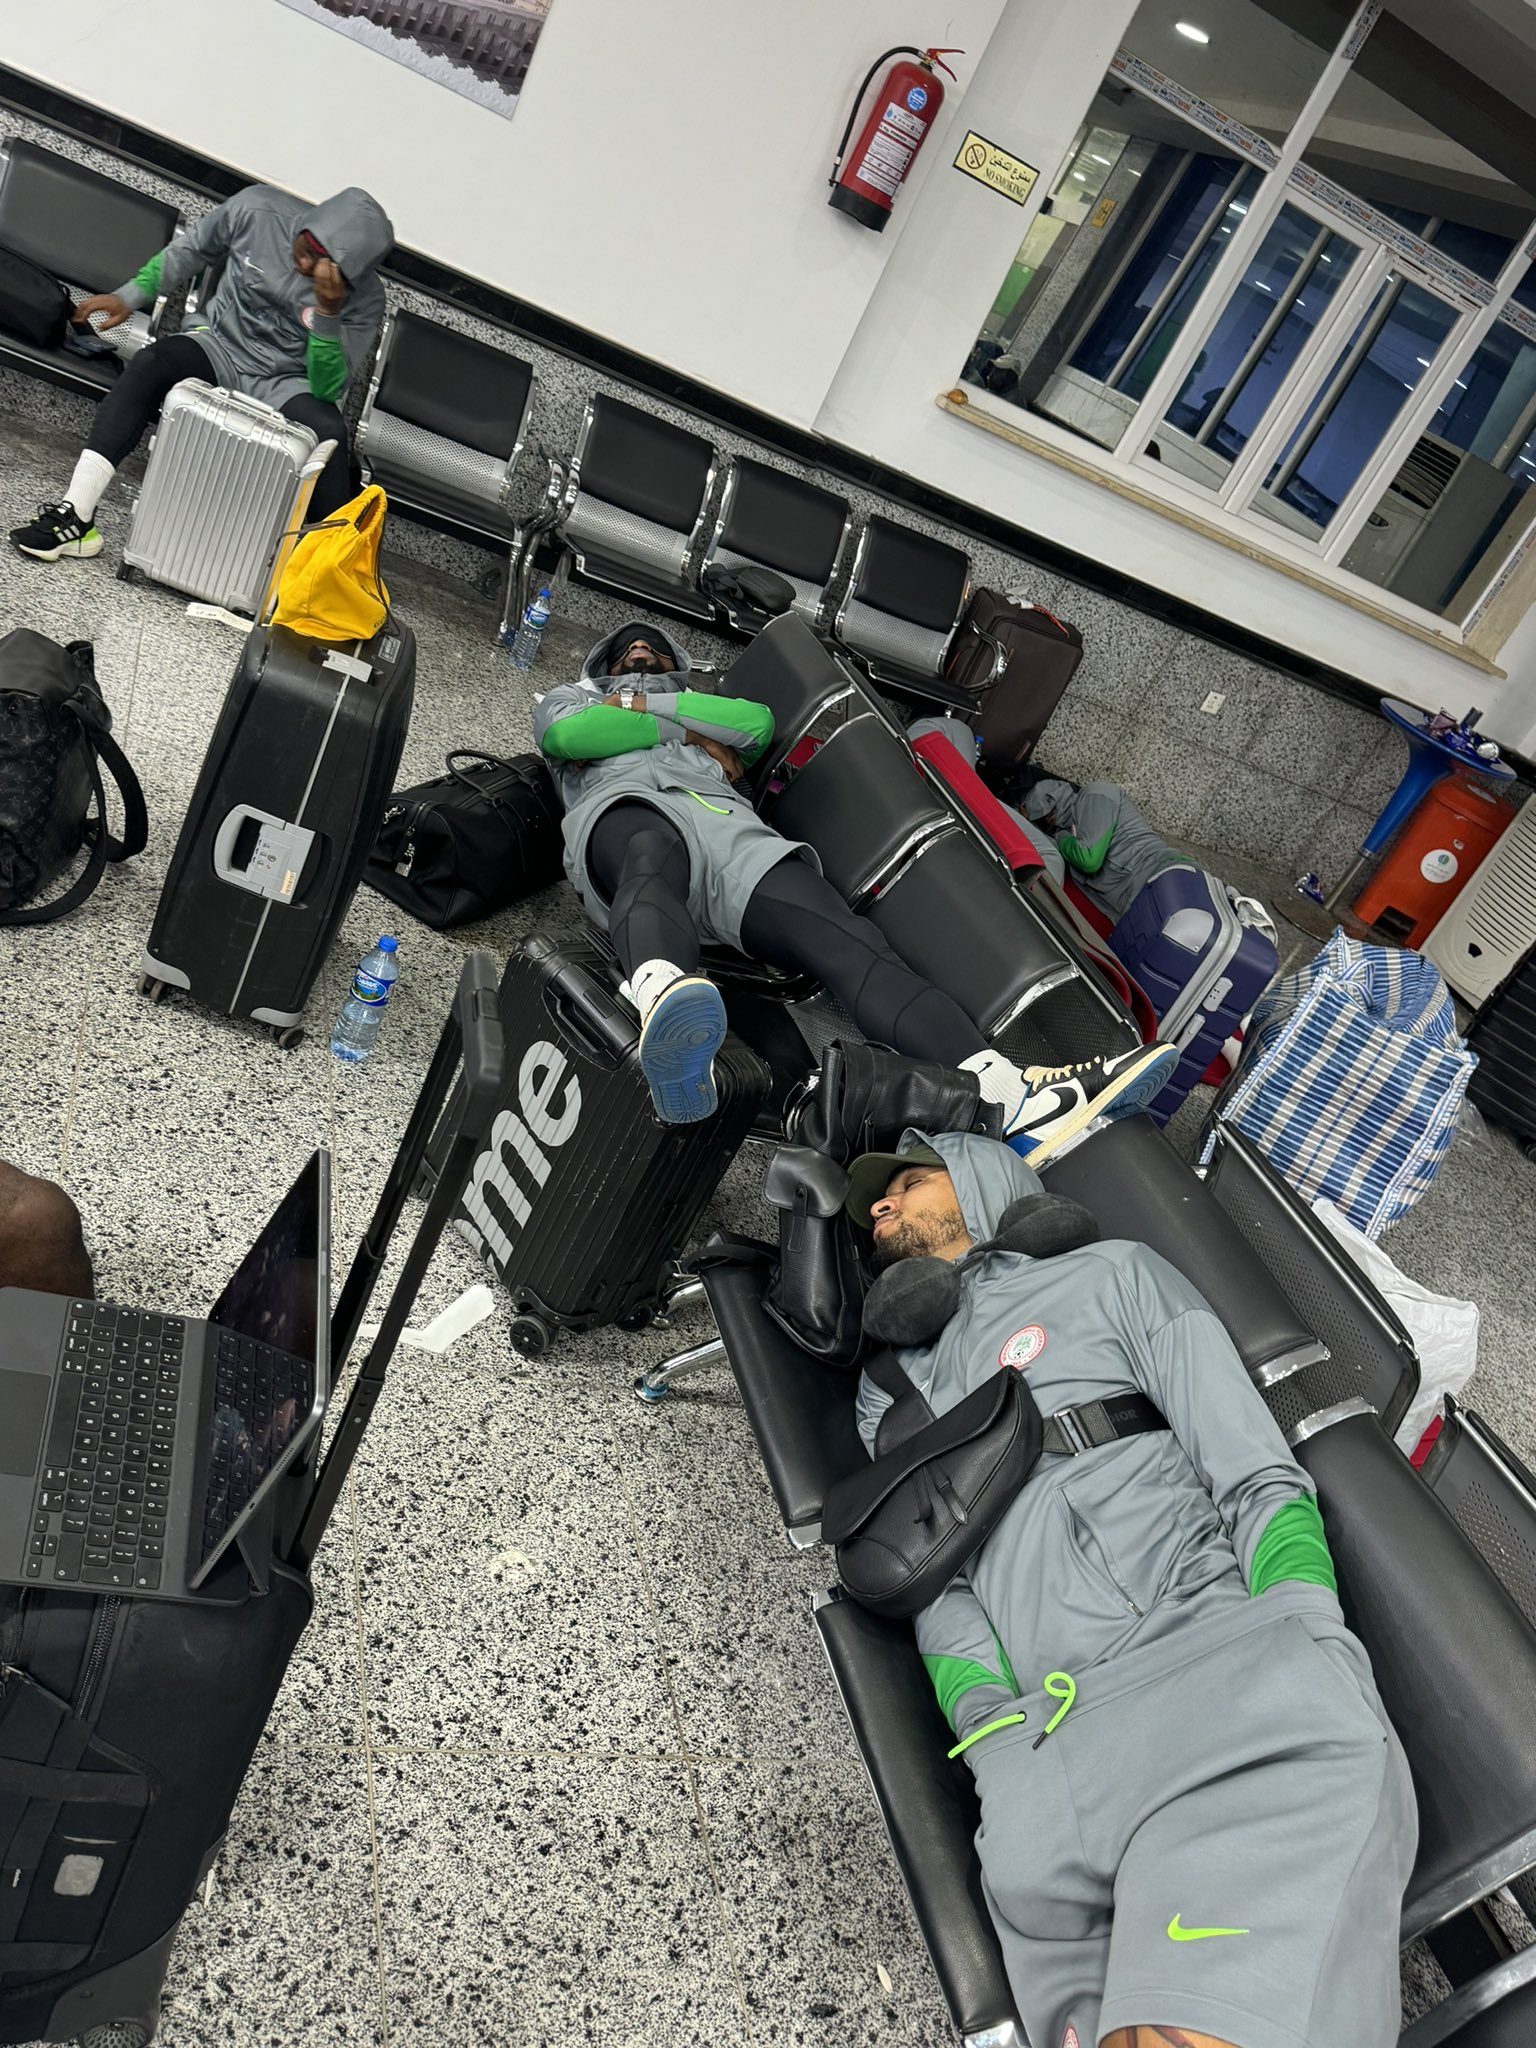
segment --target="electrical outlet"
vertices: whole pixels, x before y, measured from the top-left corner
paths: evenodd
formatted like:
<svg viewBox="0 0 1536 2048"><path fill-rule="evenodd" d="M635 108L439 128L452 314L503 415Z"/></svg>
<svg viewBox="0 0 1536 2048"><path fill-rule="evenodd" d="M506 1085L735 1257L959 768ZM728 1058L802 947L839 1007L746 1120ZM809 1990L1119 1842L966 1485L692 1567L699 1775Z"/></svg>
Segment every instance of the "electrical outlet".
<svg viewBox="0 0 1536 2048"><path fill-rule="evenodd" d="M1225 693L1212 691L1205 698L1201 707L1203 714L1214 715L1219 713L1225 701Z"/></svg>

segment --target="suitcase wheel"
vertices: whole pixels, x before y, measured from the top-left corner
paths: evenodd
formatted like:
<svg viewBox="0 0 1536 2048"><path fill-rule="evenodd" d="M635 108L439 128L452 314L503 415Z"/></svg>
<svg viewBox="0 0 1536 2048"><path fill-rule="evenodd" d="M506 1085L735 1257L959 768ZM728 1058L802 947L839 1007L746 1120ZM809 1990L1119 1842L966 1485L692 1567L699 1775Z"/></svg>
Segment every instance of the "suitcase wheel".
<svg viewBox="0 0 1536 2048"><path fill-rule="evenodd" d="M164 1001L169 991L168 984L154 977L146 975L140 979L139 993L153 1003L158 1004Z"/></svg>
<svg viewBox="0 0 1536 2048"><path fill-rule="evenodd" d="M142 569L137 566L125 562L120 565L116 573L117 579L129 584L140 584L146 581L145 575ZM106 2048L106 2044L102 2044L102 2048Z"/></svg>
<svg viewBox="0 0 1536 2048"><path fill-rule="evenodd" d="M631 1332L638 1331L651 1325L658 1318L654 1304L647 1304L627 1312L617 1319L617 1325L620 1329Z"/></svg>
<svg viewBox="0 0 1536 2048"><path fill-rule="evenodd" d="M540 1357L548 1348L553 1334L546 1322L537 1315L527 1311L514 1314L511 1320L509 1333L513 1349L528 1359Z"/></svg>
<svg viewBox="0 0 1536 2048"><path fill-rule="evenodd" d="M305 1034L301 1026L293 1025L285 1027L272 1026L272 1035L278 1048L285 1051L292 1050L302 1042Z"/></svg>

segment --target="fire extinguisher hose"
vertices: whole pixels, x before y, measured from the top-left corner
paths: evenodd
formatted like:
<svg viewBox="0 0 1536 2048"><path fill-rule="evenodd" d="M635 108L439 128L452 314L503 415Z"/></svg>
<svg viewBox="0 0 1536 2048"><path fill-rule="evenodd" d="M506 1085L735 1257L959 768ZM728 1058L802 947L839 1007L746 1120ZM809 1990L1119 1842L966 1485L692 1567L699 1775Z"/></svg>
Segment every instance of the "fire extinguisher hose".
<svg viewBox="0 0 1536 2048"><path fill-rule="evenodd" d="M845 127L839 142L834 162L828 181L829 186L835 185L863 98L878 70L892 58L898 55L910 55L922 59L927 53L912 46L895 46L876 59L869 69L853 100Z"/></svg>

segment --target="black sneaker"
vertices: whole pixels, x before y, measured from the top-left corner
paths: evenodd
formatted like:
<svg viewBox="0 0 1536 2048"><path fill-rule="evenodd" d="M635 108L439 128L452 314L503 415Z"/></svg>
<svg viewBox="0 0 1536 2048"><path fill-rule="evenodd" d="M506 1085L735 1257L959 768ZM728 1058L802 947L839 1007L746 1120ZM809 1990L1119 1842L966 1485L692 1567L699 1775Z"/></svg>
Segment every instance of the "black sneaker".
<svg viewBox="0 0 1536 2048"><path fill-rule="evenodd" d="M1146 1107L1162 1091L1179 1063L1180 1053L1172 1046L1152 1043L1118 1055L1057 1067L1030 1066L1022 1070L1029 1089L1008 1119L1003 1138L1035 1167L1098 1117L1116 1121Z"/></svg>
<svg viewBox="0 0 1536 2048"><path fill-rule="evenodd" d="M51 563L63 557L90 558L99 554L104 544L102 536L94 526L80 520L68 503L41 506L33 522L11 530L10 539L19 551L34 559Z"/></svg>

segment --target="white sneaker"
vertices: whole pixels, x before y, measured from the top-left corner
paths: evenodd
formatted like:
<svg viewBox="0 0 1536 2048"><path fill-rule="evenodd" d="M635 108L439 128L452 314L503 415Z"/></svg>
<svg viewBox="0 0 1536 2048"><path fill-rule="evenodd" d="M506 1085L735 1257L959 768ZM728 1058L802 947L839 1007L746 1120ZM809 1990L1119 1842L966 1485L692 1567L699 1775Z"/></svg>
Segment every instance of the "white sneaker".
<svg viewBox="0 0 1536 2048"><path fill-rule="evenodd" d="M1145 1107L1165 1088L1181 1057L1175 1047L1153 1043L1123 1054L1053 1068L1034 1066L1022 1070L1029 1089L1007 1121L1003 1138L1034 1167L1099 1117L1116 1121Z"/></svg>

